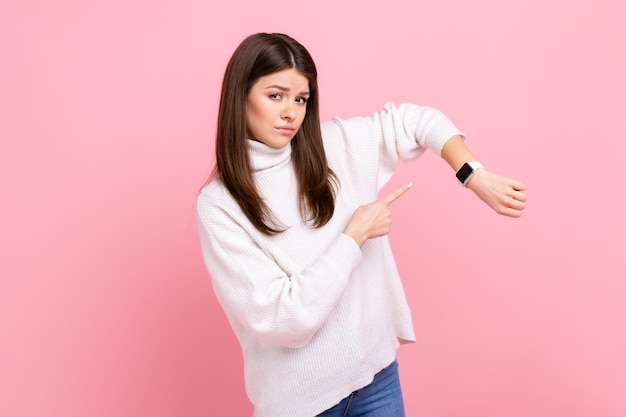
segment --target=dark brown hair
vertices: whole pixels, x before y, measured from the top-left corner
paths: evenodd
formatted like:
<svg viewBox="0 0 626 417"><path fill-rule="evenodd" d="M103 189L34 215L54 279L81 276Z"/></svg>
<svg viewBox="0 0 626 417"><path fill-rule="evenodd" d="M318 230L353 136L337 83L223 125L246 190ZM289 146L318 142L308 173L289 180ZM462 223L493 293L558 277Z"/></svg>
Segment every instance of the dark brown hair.
<svg viewBox="0 0 626 417"><path fill-rule="evenodd" d="M325 225L334 214L336 178L328 166L322 140L319 113L319 99L316 67L308 51L299 43L287 35L275 33L259 33L247 37L234 52L227 66L223 80L217 127L216 148L217 165L211 178L219 177L253 225L264 234L271 235L282 232L284 228L274 217L257 190L253 175L247 143L247 122L246 113L248 93L259 78L278 71L293 68L308 79L310 96L307 101L306 115L298 132L291 141L292 151L291 156L298 183L298 195L301 217L315 228Z"/></svg>

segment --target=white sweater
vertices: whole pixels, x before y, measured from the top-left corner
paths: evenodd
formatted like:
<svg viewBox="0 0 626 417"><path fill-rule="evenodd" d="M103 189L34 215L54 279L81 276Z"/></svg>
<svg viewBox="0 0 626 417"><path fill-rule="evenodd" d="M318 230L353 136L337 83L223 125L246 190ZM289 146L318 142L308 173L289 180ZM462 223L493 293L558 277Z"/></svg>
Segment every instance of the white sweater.
<svg viewBox="0 0 626 417"><path fill-rule="evenodd" d="M276 150L256 141L249 141L257 186L275 217L289 229L271 238L255 230L218 178L207 185L197 197L196 210L203 255L216 295L242 347L246 390L254 407L254 417L312 417L333 406L354 391L370 383L374 375L394 360L399 338L415 342L410 312L387 237L369 239L360 249L353 239L342 233L356 208L377 199L379 191L390 178L399 160L413 160L428 148L439 154L446 140L460 133L444 115L435 109L408 104L397 106L390 104L368 118L334 119L321 125L329 164L340 180L334 217L320 229L309 228L300 218L297 197L297 184L290 159L291 146Z"/></svg>

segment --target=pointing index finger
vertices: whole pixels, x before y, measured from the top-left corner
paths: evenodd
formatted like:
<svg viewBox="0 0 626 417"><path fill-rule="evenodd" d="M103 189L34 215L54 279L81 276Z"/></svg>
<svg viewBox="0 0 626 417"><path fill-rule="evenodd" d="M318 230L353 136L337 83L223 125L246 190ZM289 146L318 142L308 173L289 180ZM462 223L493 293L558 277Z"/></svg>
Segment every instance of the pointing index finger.
<svg viewBox="0 0 626 417"><path fill-rule="evenodd" d="M413 184L412 183L408 183L396 189L381 199L387 206L396 200L405 193L411 188Z"/></svg>

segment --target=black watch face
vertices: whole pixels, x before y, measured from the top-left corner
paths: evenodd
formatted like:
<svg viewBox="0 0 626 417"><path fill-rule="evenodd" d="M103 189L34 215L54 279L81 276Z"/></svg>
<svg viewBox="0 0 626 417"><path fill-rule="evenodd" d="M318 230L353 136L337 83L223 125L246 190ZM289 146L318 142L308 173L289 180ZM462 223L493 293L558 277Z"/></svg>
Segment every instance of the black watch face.
<svg viewBox="0 0 626 417"><path fill-rule="evenodd" d="M472 167L467 163L463 163L465 164L457 171L456 175L458 180L463 183L466 181L469 176L473 171Z"/></svg>

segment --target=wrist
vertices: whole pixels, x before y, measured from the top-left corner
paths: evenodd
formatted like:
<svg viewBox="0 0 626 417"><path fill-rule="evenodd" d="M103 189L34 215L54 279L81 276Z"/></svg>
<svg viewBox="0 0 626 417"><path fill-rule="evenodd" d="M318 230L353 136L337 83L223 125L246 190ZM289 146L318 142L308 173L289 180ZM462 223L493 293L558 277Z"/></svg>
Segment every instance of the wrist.
<svg viewBox="0 0 626 417"><path fill-rule="evenodd" d="M478 186L486 172L486 168L480 168L475 171L473 175L469 178L465 185L465 188L472 189L470 190L475 191L476 186Z"/></svg>
<svg viewBox="0 0 626 417"><path fill-rule="evenodd" d="M474 160L474 161L465 162L459 169L456 173L456 177L460 184L466 187L477 172L484 169L484 166L479 162Z"/></svg>
<svg viewBox="0 0 626 417"><path fill-rule="evenodd" d="M343 234L354 240L356 244L361 248L363 244L367 238L364 238L362 234L354 233L356 232L352 231L346 229L346 230L343 231Z"/></svg>
<svg viewBox="0 0 626 417"><path fill-rule="evenodd" d="M367 240L366 234L353 220L347 224L342 233L353 239L360 248L366 239Z"/></svg>

